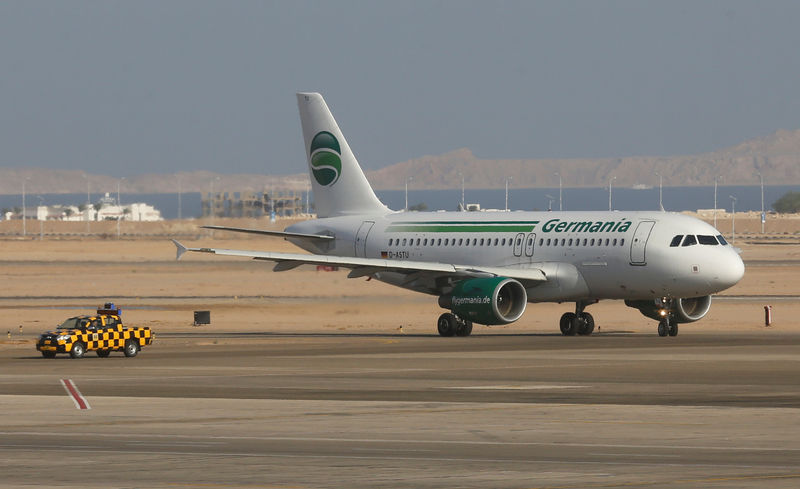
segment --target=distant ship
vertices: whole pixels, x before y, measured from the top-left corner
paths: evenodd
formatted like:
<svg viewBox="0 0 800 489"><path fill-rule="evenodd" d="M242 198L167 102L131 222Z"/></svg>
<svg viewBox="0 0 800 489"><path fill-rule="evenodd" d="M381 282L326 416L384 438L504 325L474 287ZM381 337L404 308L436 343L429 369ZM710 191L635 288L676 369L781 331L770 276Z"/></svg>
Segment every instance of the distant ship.
<svg viewBox="0 0 800 489"><path fill-rule="evenodd" d="M631 188L631 189L636 190L647 190L655 188L653 186L639 183L640 184L634 184Z"/></svg>

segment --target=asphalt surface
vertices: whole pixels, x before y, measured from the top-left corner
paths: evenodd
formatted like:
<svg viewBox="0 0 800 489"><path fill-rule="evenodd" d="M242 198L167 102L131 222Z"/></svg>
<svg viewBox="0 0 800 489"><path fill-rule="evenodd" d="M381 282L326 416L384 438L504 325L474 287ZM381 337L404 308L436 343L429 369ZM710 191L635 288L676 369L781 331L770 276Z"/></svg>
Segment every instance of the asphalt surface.
<svg viewBox="0 0 800 489"><path fill-rule="evenodd" d="M767 331L756 334L707 334L690 332L671 338L634 334L609 334L569 338L553 335L478 335L468 338L393 335L291 334L163 335L133 360L122 356L43 359L29 345L0 349L0 487L500 487L800 487L800 334ZM71 379L92 409L79 410L60 380Z"/></svg>

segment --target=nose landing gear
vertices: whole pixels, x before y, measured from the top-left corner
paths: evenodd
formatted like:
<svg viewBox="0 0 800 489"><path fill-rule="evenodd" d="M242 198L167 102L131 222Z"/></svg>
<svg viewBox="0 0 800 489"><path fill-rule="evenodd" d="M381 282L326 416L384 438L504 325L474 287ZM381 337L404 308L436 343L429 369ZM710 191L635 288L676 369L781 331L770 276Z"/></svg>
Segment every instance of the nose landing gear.
<svg viewBox="0 0 800 489"><path fill-rule="evenodd" d="M670 315L668 315L660 320L658 326L658 335L662 337L669 336L677 336L678 332L678 323L674 319L670 319Z"/></svg>

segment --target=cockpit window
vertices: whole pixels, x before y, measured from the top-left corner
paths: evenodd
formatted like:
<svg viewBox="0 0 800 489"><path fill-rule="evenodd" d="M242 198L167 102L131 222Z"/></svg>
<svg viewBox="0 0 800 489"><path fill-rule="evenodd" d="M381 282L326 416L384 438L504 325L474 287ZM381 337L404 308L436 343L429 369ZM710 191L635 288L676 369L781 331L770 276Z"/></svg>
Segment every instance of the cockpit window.
<svg viewBox="0 0 800 489"><path fill-rule="evenodd" d="M715 237L714 236L706 235L698 235L697 237L699 244L704 245L718 245L718 243Z"/></svg>
<svg viewBox="0 0 800 489"><path fill-rule="evenodd" d="M683 235L676 235L672 240L670 244L670 247L678 247L680 244L683 237Z"/></svg>
<svg viewBox="0 0 800 489"><path fill-rule="evenodd" d="M717 235L716 237L717 239L721 245L726 245L728 244L724 237L721 235Z"/></svg>
<svg viewBox="0 0 800 489"><path fill-rule="evenodd" d="M682 246L685 247L695 245L697 244L697 241L694 235L686 235L683 241Z"/></svg>

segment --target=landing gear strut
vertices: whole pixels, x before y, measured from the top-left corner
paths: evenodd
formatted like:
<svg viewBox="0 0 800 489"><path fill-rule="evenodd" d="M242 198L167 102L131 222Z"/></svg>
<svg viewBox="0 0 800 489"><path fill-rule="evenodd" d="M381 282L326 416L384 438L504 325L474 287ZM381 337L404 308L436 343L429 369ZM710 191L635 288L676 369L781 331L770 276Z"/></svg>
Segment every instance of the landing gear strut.
<svg viewBox="0 0 800 489"><path fill-rule="evenodd" d="M576 313L569 312L562 315L559 325L561 333L566 336L583 335L591 335L595 326L594 320L591 314L584 312L584 308L589 304L580 301L576 303Z"/></svg>
<svg viewBox="0 0 800 489"><path fill-rule="evenodd" d="M661 299L662 308L660 312L663 315L658 324L658 335L662 337L669 336L673 337L678 335L678 323L670 313L671 305L671 300L667 299Z"/></svg>
<svg viewBox="0 0 800 489"><path fill-rule="evenodd" d="M658 332L659 336L664 337L668 335L673 337L678 335L678 323L672 319L668 315L666 317L660 320L658 326Z"/></svg>
<svg viewBox="0 0 800 489"><path fill-rule="evenodd" d="M465 337L470 335L474 326L471 321L465 320L451 313L443 313L439 318L437 322L437 328L440 335L444 337L460 336Z"/></svg>

